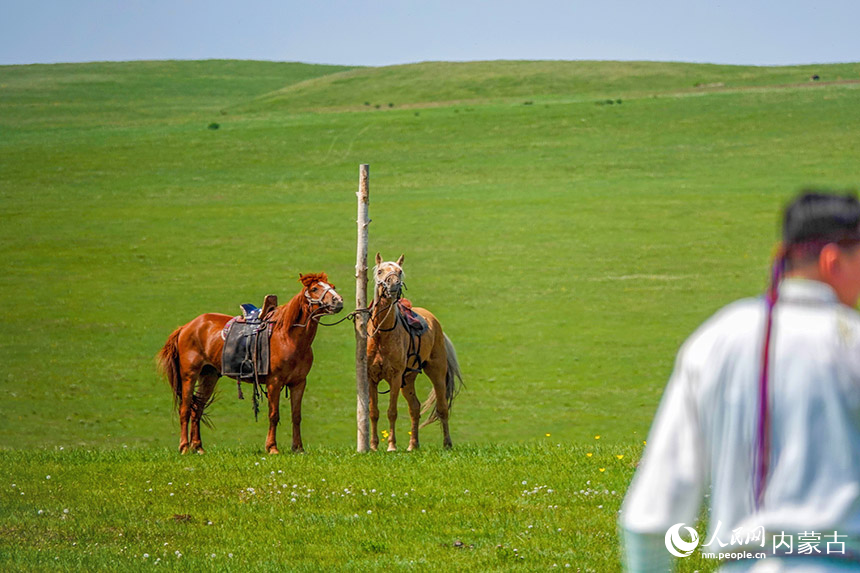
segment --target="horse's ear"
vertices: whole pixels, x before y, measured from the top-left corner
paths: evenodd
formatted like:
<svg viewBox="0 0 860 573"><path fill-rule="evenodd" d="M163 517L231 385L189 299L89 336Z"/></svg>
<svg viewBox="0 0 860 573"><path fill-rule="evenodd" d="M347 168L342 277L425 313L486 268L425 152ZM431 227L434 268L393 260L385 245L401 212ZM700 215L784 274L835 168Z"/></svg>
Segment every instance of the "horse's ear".
<svg viewBox="0 0 860 573"><path fill-rule="evenodd" d="M376 264L377 265L378 265L382 263L383 261L380 253L378 251L375 258Z"/></svg>
<svg viewBox="0 0 860 573"><path fill-rule="evenodd" d="M397 259L396 264L401 267L404 259L404 254L400 254L402 255Z"/></svg>

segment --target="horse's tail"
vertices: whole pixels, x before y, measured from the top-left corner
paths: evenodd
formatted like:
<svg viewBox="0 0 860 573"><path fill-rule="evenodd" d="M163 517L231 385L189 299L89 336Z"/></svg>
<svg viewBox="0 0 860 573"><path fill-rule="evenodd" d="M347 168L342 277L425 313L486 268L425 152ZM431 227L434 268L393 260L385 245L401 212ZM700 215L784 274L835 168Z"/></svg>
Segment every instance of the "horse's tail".
<svg viewBox="0 0 860 573"><path fill-rule="evenodd" d="M174 408L177 409L181 401L182 391L182 382L179 357L178 340L182 327L175 330L169 337L167 341L156 357L157 366L162 375L166 378L172 389L174 394Z"/></svg>
<svg viewBox="0 0 860 573"><path fill-rule="evenodd" d="M449 338L443 334L445 347L447 355L447 363L445 399L450 410L454 399L463 385L462 376L455 349ZM434 388L427 399L422 405L422 415L432 408L432 412L428 418L421 426L422 428L438 419L438 411L436 408L437 397Z"/></svg>

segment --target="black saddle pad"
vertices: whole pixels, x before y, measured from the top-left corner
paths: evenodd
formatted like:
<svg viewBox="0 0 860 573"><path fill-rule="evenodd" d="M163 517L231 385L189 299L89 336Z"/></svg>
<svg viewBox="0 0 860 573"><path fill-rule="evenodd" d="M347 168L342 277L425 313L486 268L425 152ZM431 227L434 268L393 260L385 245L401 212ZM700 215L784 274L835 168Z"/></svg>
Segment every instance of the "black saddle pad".
<svg viewBox="0 0 860 573"><path fill-rule="evenodd" d="M269 324L260 321L242 322L236 318L231 321L225 329L222 356L222 375L245 380L255 378L255 369L258 376L268 375L270 358L269 347Z"/></svg>

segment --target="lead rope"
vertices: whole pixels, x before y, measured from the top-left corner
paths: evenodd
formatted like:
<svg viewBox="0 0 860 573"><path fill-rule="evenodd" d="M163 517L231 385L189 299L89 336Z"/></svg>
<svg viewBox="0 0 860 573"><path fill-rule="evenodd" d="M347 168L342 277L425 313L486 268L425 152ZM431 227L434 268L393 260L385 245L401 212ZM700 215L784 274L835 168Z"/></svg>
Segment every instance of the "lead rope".
<svg viewBox="0 0 860 573"><path fill-rule="evenodd" d="M785 250L781 247L776 255L769 287L765 297L766 307L765 332L764 336L759 384L759 403L754 484L754 502L756 510L760 509L763 504L769 466L770 448L770 414L768 405L771 349L773 334L773 316L774 308L778 298L778 290L779 284L785 272Z"/></svg>

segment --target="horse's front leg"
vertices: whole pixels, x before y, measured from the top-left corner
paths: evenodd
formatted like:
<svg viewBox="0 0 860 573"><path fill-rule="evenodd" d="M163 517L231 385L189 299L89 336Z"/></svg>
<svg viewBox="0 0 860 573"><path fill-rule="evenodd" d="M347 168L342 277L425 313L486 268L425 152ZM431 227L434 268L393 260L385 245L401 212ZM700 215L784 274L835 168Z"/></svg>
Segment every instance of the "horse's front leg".
<svg viewBox="0 0 860 573"><path fill-rule="evenodd" d="M390 433L388 439L388 446L387 451L396 451L396 441L395 428L397 417L397 401L402 383L403 372L399 372L389 380L390 388L390 392L388 413L389 427Z"/></svg>
<svg viewBox="0 0 860 573"><path fill-rule="evenodd" d="M292 452L304 453L301 435L301 403L306 384L306 379L302 379L299 383L290 388L291 411L292 427Z"/></svg>
<svg viewBox="0 0 860 573"><path fill-rule="evenodd" d="M276 442L276 431L279 420L279 405L280 395L283 385L278 381L274 381L267 385L269 409L269 428L266 443L266 452L270 454L280 454Z"/></svg>
<svg viewBox="0 0 860 573"><path fill-rule="evenodd" d="M371 381L369 384L369 400L370 436L370 449L377 452L379 443L378 430L379 411L378 402L378 387L379 381Z"/></svg>

